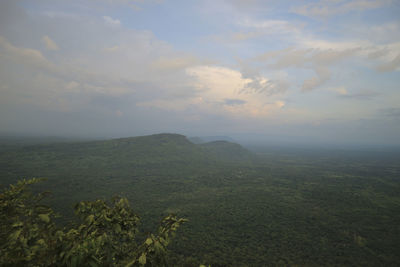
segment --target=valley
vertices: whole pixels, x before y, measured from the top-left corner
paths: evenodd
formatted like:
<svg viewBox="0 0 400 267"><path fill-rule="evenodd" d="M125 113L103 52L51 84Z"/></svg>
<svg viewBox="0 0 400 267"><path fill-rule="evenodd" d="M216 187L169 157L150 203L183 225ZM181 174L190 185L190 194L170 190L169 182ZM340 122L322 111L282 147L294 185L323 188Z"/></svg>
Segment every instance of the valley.
<svg viewBox="0 0 400 267"><path fill-rule="evenodd" d="M173 213L190 220L179 231L171 247L170 260L177 266L198 266L203 263L215 266L305 265L333 265L394 266L399 264L400 234L400 179L399 153L392 151L373 152L329 150L261 148L251 151L237 144L225 141L216 141L195 145L184 136L176 134L157 134L157 135L109 140L2 146L0 152L0 181L3 186L23 178L44 177L47 181L36 186L36 190L47 190L53 193L48 203L63 216L59 223L66 223L72 216L72 205L80 200L109 199L116 194L127 197L135 211L142 219L143 234L154 231L162 216Z"/></svg>

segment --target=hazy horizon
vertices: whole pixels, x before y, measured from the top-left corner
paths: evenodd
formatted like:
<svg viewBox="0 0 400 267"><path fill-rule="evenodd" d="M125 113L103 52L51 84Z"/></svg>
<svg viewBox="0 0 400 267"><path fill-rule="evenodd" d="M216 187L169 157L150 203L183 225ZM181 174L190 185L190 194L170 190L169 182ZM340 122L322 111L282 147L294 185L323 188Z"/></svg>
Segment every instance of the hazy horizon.
<svg viewBox="0 0 400 267"><path fill-rule="evenodd" d="M400 146L400 140L400 2L388 0L285 1L229 0L218 1L118 0L49 1L7 0L0 3L0 135L112 138L146 135L165 132L182 134L188 136L229 136L238 141L291 144L331 144L373 146Z"/></svg>

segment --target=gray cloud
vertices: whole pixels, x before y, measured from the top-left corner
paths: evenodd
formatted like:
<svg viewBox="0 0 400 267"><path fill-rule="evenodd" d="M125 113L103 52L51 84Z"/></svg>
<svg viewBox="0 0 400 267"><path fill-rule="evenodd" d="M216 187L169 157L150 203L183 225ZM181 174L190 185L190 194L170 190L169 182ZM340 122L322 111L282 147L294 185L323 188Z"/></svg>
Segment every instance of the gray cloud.
<svg viewBox="0 0 400 267"><path fill-rule="evenodd" d="M289 83L285 81L266 80L259 76L255 76L257 77L253 77L251 82L247 84L246 85L241 91L244 92L249 93L261 93L270 96L283 93L286 92L289 87Z"/></svg>
<svg viewBox="0 0 400 267"><path fill-rule="evenodd" d="M117 19L109 17L68 14L57 12L34 13L27 16L15 1L1 1L0 6L0 77L0 125L3 130L18 131L25 129L61 132L68 129L79 132L88 131L96 131L111 119L122 124L128 120L131 126L133 121L154 128L160 120L167 121L165 112L163 118L155 119L153 127L138 115L144 112L136 104L156 97L163 98L184 98L195 93L195 89L187 84L189 80L184 72L184 68L199 62L192 56L175 50L168 44L157 39L151 32L134 30L123 28ZM51 130L46 124L54 123L59 128ZM155 116L157 111L146 111L146 116ZM65 125L59 125L58 120L65 120ZM52 116L43 114L51 111ZM82 124L86 120L92 122ZM121 1L121 5L128 1ZM32 123L38 125L33 128Z"/></svg>
<svg viewBox="0 0 400 267"><path fill-rule="evenodd" d="M226 105L233 106L238 105L242 105L246 103L246 101L239 99L225 99L224 104Z"/></svg>
<svg viewBox="0 0 400 267"><path fill-rule="evenodd" d="M400 67L400 54L399 54L392 60L388 62L381 64L378 67L377 65L377 70L381 72L386 72L398 70Z"/></svg>
<svg viewBox="0 0 400 267"><path fill-rule="evenodd" d="M292 12L305 16L314 17L320 17L324 18L356 11L363 11L372 9L376 9L390 4L394 1L390 0L345 0L333 1L325 0L321 0L316 3L312 3L292 8Z"/></svg>
<svg viewBox="0 0 400 267"><path fill-rule="evenodd" d="M353 93L339 94L338 97L344 99L348 99L365 100L370 100L380 95L379 93L372 91L359 91L361 92Z"/></svg>
<svg viewBox="0 0 400 267"><path fill-rule="evenodd" d="M314 71L318 75L309 79L304 80L301 90L304 92L310 91L314 89L323 84L330 79L331 75L329 69L323 66L319 65L314 67Z"/></svg>
<svg viewBox="0 0 400 267"><path fill-rule="evenodd" d="M400 119L400 108L394 107L392 108L390 108L380 109L378 112L379 115L390 118Z"/></svg>
<svg viewBox="0 0 400 267"><path fill-rule="evenodd" d="M313 49L309 48L303 49L297 49L289 48L287 49L270 52L260 55L254 58L253 61L266 63L266 68L279 69L283 69L293 67L297 68L312 69L317 76L304 80L301 90L305 92L310 91L322 85L331 78L331 73L330 69L334 64L354 55L361 50L360 48L338 49Z"/></svg>

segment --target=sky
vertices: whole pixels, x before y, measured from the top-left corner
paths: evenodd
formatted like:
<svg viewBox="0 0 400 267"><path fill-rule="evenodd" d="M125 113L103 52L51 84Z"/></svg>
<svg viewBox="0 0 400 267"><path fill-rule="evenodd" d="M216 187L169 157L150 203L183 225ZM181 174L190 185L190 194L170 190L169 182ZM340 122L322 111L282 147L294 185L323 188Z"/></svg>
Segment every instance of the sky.
<svg viewBox="0 0 400 267"><path fill-rule="evenodd" d="M0 133L98 137L117 137L142 135L163 132L179 133L191 136L221 135L262 140L275 140L283 142L313 142L400 145L400 0L316 0L312 1L264 0L75 0L1 0L0 5Z"/></svg>

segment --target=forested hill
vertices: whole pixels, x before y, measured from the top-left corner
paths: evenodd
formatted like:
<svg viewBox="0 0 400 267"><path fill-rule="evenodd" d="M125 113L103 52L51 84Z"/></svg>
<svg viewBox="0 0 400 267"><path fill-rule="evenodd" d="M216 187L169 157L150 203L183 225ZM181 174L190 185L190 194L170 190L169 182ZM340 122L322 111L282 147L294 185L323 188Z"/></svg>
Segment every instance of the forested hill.
<svg viewBox="0 0 400 267"><path fill-rule="evenodd" d="M156 192L154 185L162 185L162 194L168 195L178 187L184 191L189 188L197 185L190 179L195 176L209 175L210 172L223 172L227 169L237 168L244 165L248 166L256 156L237 144L224 141L201 144L193 144L184 135L163 133L154 135L95 141L88 141L21 145L21 142L15 143L9 142L5 149L0 150L0 184L5 185L12 183L22 178L43 177L48 179L44 189L54 192L54 197L56 204L60 210L65 210L64 206L69 206L80 200L111 196L115 194L131 194L136 191L135 196L140 197L142 192Z"/></svg>
<svg viewBox="0 0 400 267"><path fill-rule="evenodd" d="M234 143L226 141L214 141L202 144L199 146L205 151L206 151L209 157L213 157L221 161L237 161L250 160L255 158L255 155L254 155L246 149L241 146L241 145Z"/></svg>
<svg viewBox="0 0 400 267"><path fill-rule="evenodd" d="M121 192L126 192L127 184L131 185L146 181L148 182L175 179L186 179L195 175L200 175L211 170L224 170L228 168L251 164L256 156L244 148L237 144L224 141L219 141L202 144L193 144L184 135L163 133L163 134L95 141L54 143L29 145L11 144L7 145L7 149L0 150L0 182L4 185L12 183L21 178L44 177L49 180L50 189L69 201L82 200L78 197L86 198L96 194L110 195Z"/></svg>
<svg viewBox="0 0 400 267"><path fill-rule="evenodd" d="M209 161L224 162L250 160L256 156L238 144L226 141L216 141L200 144L196 144L188 140L185 136L177 134L164 134L166 133L147 136L117 139L104 141L105 149L109 151L111 150L119 153L123 151L127 153L127 156L132 157L140 161L142 160L160 163L166 161L170 162L173 161Z"/></svg>
<svg viewBox="0 0 400 267"><path fill-rule="evenodd" d="M94 166L108 170L132 168L137 167L136 171L140 168L149 167L149 171L153 170L160 171L159 167L165 166L169 169L173 166L183 169L190 167L203 166L203 164L210 164L248 162L255 158L253 154L239 145L234 143L223 141L212 142L199 145L191 142L183 135L175 134L155 134L155 135L86 142L58 143L17 146L12 150L8 145L6 150L0 151L0 171L6 169L13 173L17 170L22 170L16 174L39 176L48 170L60 164L60 168L68 167L71 171ZM28 168L32 172L29 174L22 171Z"/></svg>

